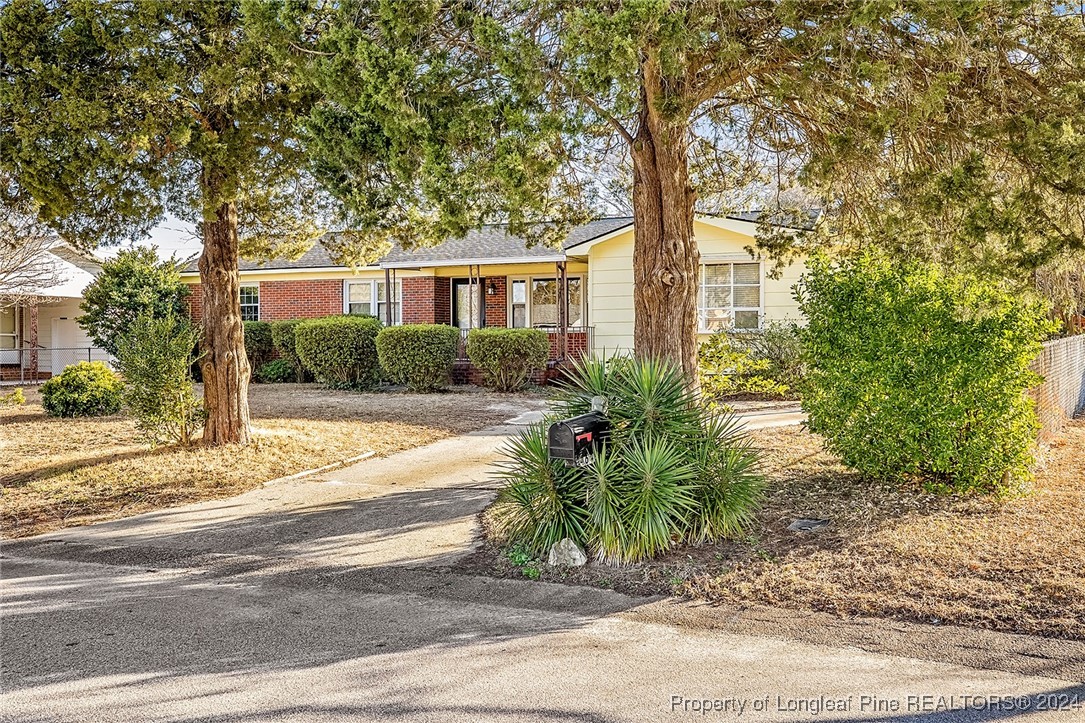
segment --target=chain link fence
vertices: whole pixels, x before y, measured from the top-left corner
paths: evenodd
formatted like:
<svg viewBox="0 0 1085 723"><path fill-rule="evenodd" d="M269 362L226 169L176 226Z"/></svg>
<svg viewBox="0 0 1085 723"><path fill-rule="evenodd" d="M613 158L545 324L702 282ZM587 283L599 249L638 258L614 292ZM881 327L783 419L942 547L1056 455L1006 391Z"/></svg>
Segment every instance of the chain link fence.
<svg viewBox="0 0 1085 723"><path fill-rule="evenodd" d="M0 349L0 382L37 383L59 374L68 366L85 361L102 361L113 369L114 363L106 350L95 347L69 347L67 348L40 348Z"/></svg>
<svg viewBox="0 0 1085 723"><path fill-rule="evenodd" d="M1067 421L1085 413L1085 334L1046 342L1041 353L1032 364L1033 370L1044 377L1044 381L1030 392L1036 402L1036 412L1041 425L1040 440L1046 442L1056 436Z"/></svg>

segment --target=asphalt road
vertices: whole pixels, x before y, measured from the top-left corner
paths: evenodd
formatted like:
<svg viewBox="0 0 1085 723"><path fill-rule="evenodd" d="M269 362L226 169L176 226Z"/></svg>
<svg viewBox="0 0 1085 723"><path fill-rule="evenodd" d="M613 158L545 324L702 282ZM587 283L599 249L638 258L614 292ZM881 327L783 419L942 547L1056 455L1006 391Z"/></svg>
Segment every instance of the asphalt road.
<svg viewBox="0 0 1085 723"><path fill-rule="evenodd" d="M416 721L586 720L918 721L1085 721L1085 686L1077 672L1085 654L1081 645L1002 636L963 637L945 657L936 653L941 639L918 627L895 628L900 643L920 641L909 657L869 651L881 623L864 623L858 635L826 626L817 638L814 617L759 618L661 601L634 599L608 591L456 574L447 565L473 546L475 515L494 494L485 471L510 428L497 428L311 478L268 486L240 497L169 510L5 545L2 560L2 721L269 721L411 720ZM940 658L981 661L973 665L939 662ZM1017 662L999 664L1001 648Z"/></svg>

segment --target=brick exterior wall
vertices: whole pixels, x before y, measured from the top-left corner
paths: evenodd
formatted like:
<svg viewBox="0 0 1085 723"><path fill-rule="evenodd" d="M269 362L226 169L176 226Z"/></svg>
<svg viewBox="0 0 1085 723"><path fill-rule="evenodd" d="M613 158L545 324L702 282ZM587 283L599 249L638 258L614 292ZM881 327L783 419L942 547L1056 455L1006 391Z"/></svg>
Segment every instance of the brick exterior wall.
<svg viewBox="0 0 1085 723"><path fill-rule="evenodd" d="M260 281L260 321L272 321L312 318L343 313L343 281L330 280ZM402 316L404 324L433 323L451 323L451 279L444 277L405 277L400 280L402 284ZM488 290L491 282L496 290L494 294L485 293L486 327L506 327L507 321L507 277L486 277L483 289ZM558 358L559 336L555 333L549 335L551 361L546 369L533 375L532 383L544 384L563 374L562 366L554 360ZM482 375L467 361L462 359L455 363L452 376L454 383L480 384ZM574 358L590 354L591 340L586 332L569 332L568 337L568 357ZM189 313L194 321L201 319L200 284L194 284L189 299Z"/></svg>
<svg viewBox="0 0 1085 723"><path fill-rule="evenodd" d="M189 315L192 321L198 323L202 318L202 314L201 299L202 295L201 284L196 284L190 285L190 296L188 297L189 311Z"/></svg>
<svg viewBox="0 0 1085 723"><path fill-rule="evenodd" d="M403 323L408 324L447 324L451 322L451 290L450 279L441 277L408 277L402 279L403 315Z"/></svg>
<svg viewBox="0 0 1085 723"><path fill-rule="evenodd" d="M276 321L318 317L343 314L343 280L325 280L272 281L260 283L260 321Z"/></svg>
<svg viewBox="0 0 1085 723"><path fill-rule="evenodd" d="M1085 334L1046 342L1043 350L1032 365L1033 370L1044 377L1044 381L1030 392L1036 403L1036 411L1041 426L1040 441L1049 442L1056 436L1068 419L1085 413Z"/></svg>
<svg viewBox="0 0 1085 723"><path fill-rule="evenodd" d="M329 280L266 281L259 282L260 292L260 321L274 321L313 318L343 313L343 280L333 279ZM195 321L199 321L202 315L201 306L201 284L191 285L192 292L189 298L189 316Z"/></svg>
<svg viewBox="0 0 1085 723"><path fill-rule="evenodd" d="M485 300L485 327L491 327L504 328L508 326L507 317L507 277L502 276L498 277L487 277L483 285ZM489 293L492 284L495 293Z"/></svg>

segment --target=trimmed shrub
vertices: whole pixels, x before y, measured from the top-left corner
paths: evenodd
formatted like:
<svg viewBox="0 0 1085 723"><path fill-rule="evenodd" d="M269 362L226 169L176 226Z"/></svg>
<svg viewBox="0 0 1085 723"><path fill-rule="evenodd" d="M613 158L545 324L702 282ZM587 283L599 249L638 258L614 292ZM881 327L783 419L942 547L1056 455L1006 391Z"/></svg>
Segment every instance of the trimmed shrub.
<svg viewBox="0 0 1085 723"><path fill-rule="evenodd" d="M307 372L296 352L295 339L295 332L297 325L301 323L301 319L271 322L271 330L273 347L281 359L290 364L294 371L294 381L301 383L307 380Z"/></svg>
<svg viewBox="0 0 1085 723"><path fill-rule="evenodd" d="M381 328L380 321L371 316L345 315L327 317L303 321L295 329L295 349L302 363L320 381L329 387L358 389L371 388L379 379L379 368L375 340Z"/></svg>
<svg viewBox="0 0 1085 723"><path fill-rule="evenodd" d="M195 394L190 371L196 359L195 348L201 333L184 318L163 318L141 317L134 322L120 340L117 358L119 367L125 378L124 403L127 410L137 421L137 427L145 439L153 446L164 443L179 443L185 446L192 444L206 417L201 401Z"/></svg>
<svg viewBox="0 0 1085 723"><path fill-rule="evenodd" d="M273 351L272 330L270 322L254 321L244 321L243 325L244 329L244 344L247 358L251 369L256 370L271 358Z"/></svg>
<svg viewBox="0 0 1085 723"><path fill-rule="evenodd" d="M117 414L121 409L123 384L119 376L112 371L102 362L81 362L67 366L59 376L52 377L41 386L42 405L48 415L60 417L98 416Z"/></svg>
<svg viewBox="0 0 1085 723"><path fill-rule="evenodd" d="M427 392L438 390L448 385L460 338L460 329L447 325L415 324L382 328L377 337L376 344L380 364L393 382L406 385L412 392Z"/></svg>
<svg viewBox="0 0 1085 723"><path fill-rule="evenodd" d="M286 360L281 358L267 362L261 366L254 372L254 376L257 381L265 383L287 383L296 381L296 371L293 365Z"/></svg>
<svg viewBox="0 0 1085 723"><path fill-rule="evenodd" d="M740 534L751 522L763 489L763 478L759 472L760 454L741 431L734 416L710 414L690 395L688 382L679 368L656 360L577 360L556 395L554 413L559 419L590 412L592 397L603 396L607 401L606 415L611 423L611 437L586 466L569 466L548 456L547 424L534 425L514 439L506 449L499 474L503 486L491 513L495 528L504 541L536 556L544 556L551 545L566 537L589 549L597 559L614 564L633 563L662 553L681 542L715 541Z"/></svg>
<svg viewBox="0 0 1085 723"><path fill-rule="evenodd" d="M1041 348L1041 340L1055 328L1040 304L995 284L920 263L894 264L879 256L869 255L835 265L822 256L812 260L796 294L809 325L803 332L804 353L810 370L802 402L812 430L823 435L828 448L869 478L921 481L936 491L1012 491L1015 483L1029 478L1038 426L1032 402L1024 393L1040 379L1029 368Z"/></svg>
<svg viewBox="0 0 1085 723"><path fill-rule="evenodd" d="M495 328L491 329L472 329L468 334L466 351L471 363L482 372L484 386L501 391L513 391L523 388L533 372L545 368L549 352L549 343L547 335L544 331L533 329L512 329Z"/></svg>

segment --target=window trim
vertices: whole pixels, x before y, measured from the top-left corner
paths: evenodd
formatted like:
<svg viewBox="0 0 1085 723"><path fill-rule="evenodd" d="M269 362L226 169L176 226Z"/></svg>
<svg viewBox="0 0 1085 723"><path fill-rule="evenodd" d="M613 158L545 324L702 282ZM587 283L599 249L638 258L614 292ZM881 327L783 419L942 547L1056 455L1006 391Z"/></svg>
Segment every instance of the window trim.
<svg viewBox="0 0 1085 723"><path fill-rule="evenodd" d="M720 330L713 330L705 327L706 318L705 311L709 308L704 305L705 297L705 266L731 265L731 303L728 308L732 315L732 325L728 330L736 330L734 323L734 312L739 311L758 311L758 322L756 327L739 329L743 331L759 331L764 328L765 318L765 283L764 262L744 255L742 256L723 256L719 257L703 256L700 264L697 293L698 334L713 334ZM733 266L737 264L757 264L758 271L759 304L757 308L745 306L739 307L734 306L734 295ZM745 284L740 286L750 286Z"/></svg>
<svg viewBox="0 0 1085 723"><path fill-rule="evenodd" d="M239 301L242 319L244 322L244 311L246 307L256 306L256 319L248 319L248 321L261 321L261 293L260 282L248 282L239 285ZM241 303L242 290L248 288L256 288L256 301L255 305L250 303L249 304Z"/></svg>
<svg viewBox="0 0 1085 723"><path fill-rule="evenodd" d="M384 285L384 279L344 279L342 294L342 307L344 315L351 315L349 293L351 284L370 284L370 297L369 302L372 315L378 318L383 325L385 318L379 312L380 304L385 302L378 302L378 285ZM395 290L395 297L393 301L393 326L403 325L403 279L397 279L392 282ZM395 311L398 307L398 320Z"/></svg>
<svg viewBox="0 0 1085 723"><path fill-rule="evenodd" d="M0 347L0 349L15 350L19 349L22 345L21 327L22 307L15 303L2 307L4 309L10 308L13 318L13 331L9 332L4 332L0 331L0 338L11 338L13 347Z"/></svg>
<svg viewBox="0 0 1085 723"><path fill-rule="evenodd" d="M506 312L507 328L512 328L513 318L513 300L512 286L515 281L526 281L525 323L525 328L535 328L531 318L533 281L538 280L557 280L557 274L538 274L506 276ZM569 324L568 328L583 328L588 326L588 297L587 276L586 272L565 275L567 280L579 279L581 286L580 322L576 324ZM557 328L557 324L555 324L539 328Z"/></svg>

